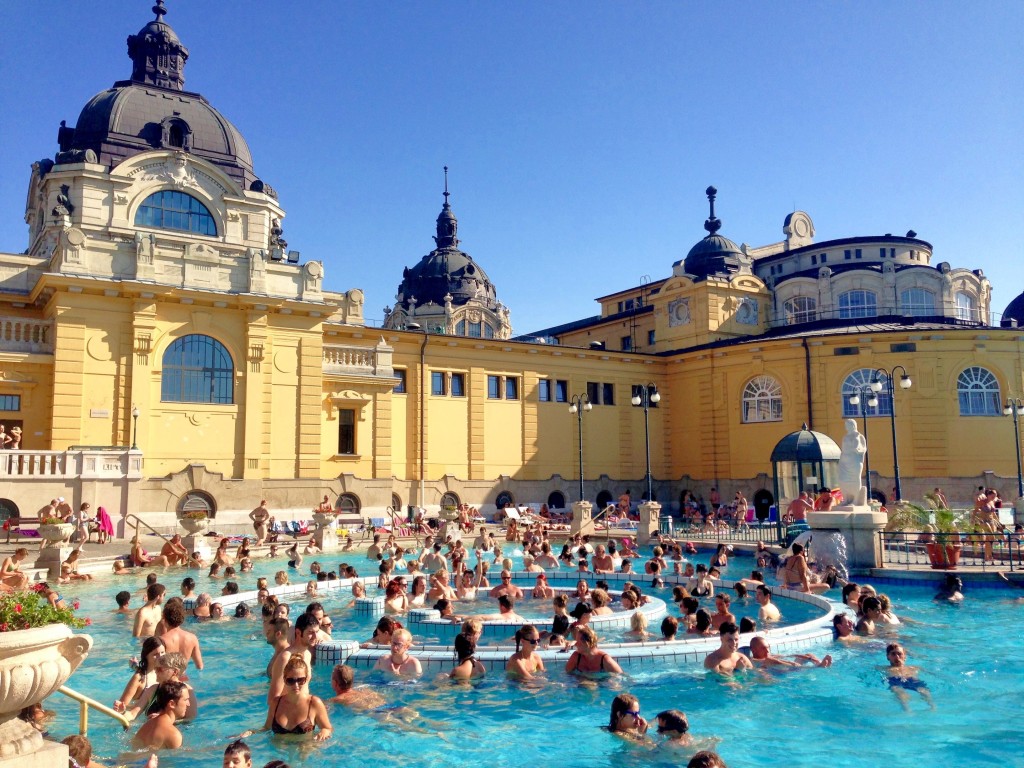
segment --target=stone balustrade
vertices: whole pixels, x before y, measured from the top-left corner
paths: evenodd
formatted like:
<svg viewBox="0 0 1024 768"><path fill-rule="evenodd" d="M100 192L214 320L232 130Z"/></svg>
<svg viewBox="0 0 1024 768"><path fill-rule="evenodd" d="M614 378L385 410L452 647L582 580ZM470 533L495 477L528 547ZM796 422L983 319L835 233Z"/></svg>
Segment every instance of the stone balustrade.
<svg viewBox="0 0 1024 768"><path fill-rule="evenodd" d="M393 349L382 342L375 347L366 347L335 345L324 345L322 360L324 375L339 374L379 377L393 377Z"/></svg>
<svg viewBox="0 0 1024 768"><path fill-rule="evenodd" d="M53 326L52 321L12 316L0 316L0 351L7 352L21 352L53 354Z"/></svg>

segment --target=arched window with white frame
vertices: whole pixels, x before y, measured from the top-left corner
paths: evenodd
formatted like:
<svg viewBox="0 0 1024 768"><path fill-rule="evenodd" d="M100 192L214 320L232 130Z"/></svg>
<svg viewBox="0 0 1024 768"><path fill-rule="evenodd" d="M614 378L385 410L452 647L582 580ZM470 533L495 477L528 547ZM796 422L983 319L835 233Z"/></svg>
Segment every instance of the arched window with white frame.
<svg viewBox="0 0 1024 768"><path fill-rule="evenodd" d="M784 311L785 321L787 325L791 325L813 321L817 319L817 301L814 297L804 296L798 296L787 300L784 304Z"/></svg>
<svg viewBox="0 0 1024 768"><path fill-rule="evenodd" d="M742 419L743 423L773 422L782 420L782 389L780 383L774 377L767 375L759 375L749 381L744 389L742 399Z"/></svg>
<svg viewBox="0 0 1024 768"><path fill-rule="evenodd" d="M1002 414L1002 408L1000 388L997 378L988 370L979 366L972 366L961 372L958 377L957 386L960 416L997 416Z"/></svg>
<svg viewBox="0 0 1024 768"><path fill-rule="evenodd" d="M900 296L900 309L903 315L920 316L932 316L936 315L935 304L935 293L919 286L901 291Z"/></svg>
<svg viewBox="0 0 1024 768"><path fill-rule="evenodd" d="M843 319L849 319L873 317L877 316L877 295L872 291L861 289L854 289L840 294L838 298L839 310L839 316Z"/></svg>
<svg viewBox="0 0 1024 768"><path fill-rule="evenodd" d="M975 321L978 319L976 305L973 297L966 292L960 291L955 294L956 318L963 321Z"/></svg>
<svg viewBox="0 0 1024 768"><path fill-rule="evenodd" d="M861 368L850 373L844 381L841 390L843 418L858 418L863 414L870 417L881 416L890 416L892 412L892 401L888 391L887 382L888 378L884 371L877 372L877 379L882 385L882 389L876 393L872 391L870 386L876 379L876 370L869 368ZM849 402L854 395L860 396L859 404L855 405ZM873 395L877 400L877 404L873 406L868 404Z"/></svg>

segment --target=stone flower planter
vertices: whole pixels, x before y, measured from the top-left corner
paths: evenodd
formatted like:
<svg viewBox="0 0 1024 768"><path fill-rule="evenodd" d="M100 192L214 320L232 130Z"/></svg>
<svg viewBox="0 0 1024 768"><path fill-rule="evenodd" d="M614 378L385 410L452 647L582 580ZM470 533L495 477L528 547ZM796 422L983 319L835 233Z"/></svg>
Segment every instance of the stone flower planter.
<svg viewBox="0 0 1024 768"><path fill-rule="evenodd" d="M37 628L0 633L0 760L18 755L32 754L43 745L42 735L34 728L16 716L24 707L41 702L63 685L88 654L93 642L89 635L73 635L71 629L62 623Z"/></svg>
<svg viewBox="0 0 1024 768"><path fill-rule="evenodd" d="M196 535L209 529L209 518L196 519L192 518L180 518L179 523L183 529L191 535Z"/></svg>
<svg viewBox="0 0 1024 768"><path fill-rule="evenodd" d="M446 522L452 522L459 519L459 512L457 508L442 508L439 513L439 517Z"/></svg>
<svg viewBox="0 0 1024 768"><path fill-rule="evenodd" d="M69 539L76 527L69 523L61 523L59 524L45 524L38 527L39 534L46 542L44 546L50 547L58 545L62 542Z"/></svg>
<svg viewBox="0 0 1024 768"><path fill-rule="evenodd" d="M313 515L314 522L317 524L318 528L326 528L332 526L335 522L338 516L332 513L328 514L328 513L315 512Z"/></svg>

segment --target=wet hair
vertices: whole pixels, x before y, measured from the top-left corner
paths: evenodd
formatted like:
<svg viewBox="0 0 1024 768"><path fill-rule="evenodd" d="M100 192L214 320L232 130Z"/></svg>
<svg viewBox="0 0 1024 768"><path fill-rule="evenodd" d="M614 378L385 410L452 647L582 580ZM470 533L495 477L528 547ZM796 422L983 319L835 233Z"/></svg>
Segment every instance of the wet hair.
<svg viewBox="0 0 1024 768"><path fill-rule="evenodd" d="M720 636L728 634L732 634L740 632L735 623L728 621L722 623L719 627L719 632Z"/></svg>
<svg viewBox="0 0 1024 768"><path fill-rule="evenodd" d="M757 586L755 591L764 595L770 598L774 595L770 587L762 584Z"/></svg>
<svg viewBox="0 0 1024 768"><path fill-rule="evenodd" d="M181 587L190 591L194 590L196 583L193 578L187 577L181 581Z"/></svg>
<svg viewBox="0 0 1024 768"><path fill-rule="evenodd" d="M865 613L869 610L876 610L881 611L881 604L878 598L873 596L867 596L862 599L861 604L862 611Z"/></svg>
<svg viewBox="0 0 1024 768"><path fill-rule="evenodd" d="M563 608L567 608L568 604L568 600L567 596L563 593L557 593L552 600L555 607Z"/></svg>
<svg viewBox="0 0 1024 768"><path fill-rule="evenodd" d="M164 585L154 582L147 585L147 600L150 601L155 600L165 593L166 590Z"/></svg>
<svg viewBox="0 0 1024 768"><path fill-rule="evenodd" d="M516 653L520 651L522 642L528 635L532 637L535 636L539 638L540 636L539 632L535 626L531 624L525 624L515 632Z"/></svg>
<svg viewBox="0 0 1024 768"><path fill-rule="evenodd" d="M165 604L163 611L163 619L168 626L173 629L181 626L184 622L186 615L185 609L183 601L177 598L173 598Z"/></svg>
<svg viewBox="0 0 1024 768"><path fill-rule="evenodd" d="M225 594L229 595L233 595L238 594L239 590L239 586L236 582L232 581L228 581L225 585L224 590Z"/></svg>
<svg viewBox="0 0 1024 768"><path fill-rule="evenodd" d="M236 569L232 566L227 566L224 571L224 576L227 578L233 578L236 574Z"/></svg>
<svg viewBox="0 0 1024 768"><path fill-rule="evenodd" d="M749 617L742 617L740 620L739 629L740 633L747 633L756 631L756 622Z"/></svg>
<svg viewBox="0 0 1024 768"><path fill-rule="evenodd" d="M297 633L301 634L311 627L314 628L319 629L319 621L313 614L305 613L298 617L295 623L295 626Z"/></svg>
<svg viewBox="0 0 1024 768"><path fill-rule="evenodd" d="M441 598L433 605L433 609L439 612L443 615L446 610L451 607L451 602L445 598Z"/></svg>
<svg viewBox="0 0 1024 768"><path fill-rule="evenodd" d="M121 591L114 596L118 606L122 608L127 606L129 604L131 597L131 593L127 591Z"/></svg>
<svg viewBox="0 0 1024 768"><path fill-rule="evenodd" d="M952 590L961 591L963 588L963 583L961 578L954 574L950 573L946 575L945 584L945 588L948 590Z"/></svg>
<svg viewBox="0 0 1024 768"><path fill-rule="evenodd" d="M594 607L600 607L607 606L610 602L610 598L607 592L604 589L596 588L590 592Z"/></svg>
<svg viewBox="0 0 1024 768"><path fill-rule="evenodd" d="M748 589L746 585L741 581L737 581L734 585L735 590L738 598L742 599L748 597Z"/></svg>
<svg viewBox="0 0 1024 768"><path fill-rule="evenodd" d="M731 598L728 593L721 592L715 596L715 601L720 600L728 607L731 602Z"/></svg>
<svg viewBox="0 0 1024 768"><path fill-rule="evenodd" d="M315 614L319 610L325 610L323 604L317 601L315 601L308 604L305 610L305 613L310 614Z"/></svg>
<svg viewBox="0 0 1024 768"><path fill-rule="evenodd" d="M692 596L683 599L681 602L681 607L685 612L686 615L695 614L700 608L700 602L698 598Z"/></svg>
<svg viewBox="0 0 1024 768"><path fill-rule="evenodd" d="M693 755L687 764L685 768L728 768L725 762L716 752L708 750L702 750Z"/></svg>
<svg viewBox="0 0 1024 768"><path fill-rule="evenodd" d="M384 615L378 622L375 629L375 633L385 633L392 634L402 625L390 617Z"/></svg>
<svg viewBox="0 0 1024 768"><path fill-rule="evenodd" d="M355 675L355 669L346 664L336 664L332 671L332 682L334 686L344 691L351 689L354 683Z"/></svg>
<svg viewBox="0 0 1024 768"><path fill-rule="evenodd" d="M458 663L461 664L474 655L476 648L476 643L471 638L464 634L458 634L454 640L454 647Z"/></svg>
<svg viewBox="0 0 1024 768"><path fill-rule="evenodd" d="M619 694L612 701L611 706L609 730L616 733L618 722L622 715L639 705L639 700L634 696L630 694Z"/></svg>
<svg viewBox="0 0 1024 768"><path fill-rule="evenodd" d="M147 710L147 715L156 715L162 713L170 703L178 701L187 689L186 683L176 681L168 681L159 685L155 695L153 701Z"/></svg>
<svg viewBox="0 0 1024 768"><path fill-rule="evenodd" d="M695 623L696 629L702 633L711 628L712 623L711 616L706 609L700 608L695 613ZM724 623L729 624L729 621Z"/></svg>
<svg viewBox="0 0 1024 768"><path fill-rule="evenodd" d="M68 746L69 750L69 766L76 765L80 768L86 768L91 760L93 752L91 743L87 737L82 735L72 735L63 739L61 743Z"/></svg>
<svg viewBox="0 0 1024 768"><path fill-rule="evenodd" d="M499 609L503 608L508 611L514 610L514 602L510 596L506 595L501 595L498 600Z"/></svg>
<svg viewBox="0 0 1024 768"><path fill-rule="evenodd" d="M853 582L848 582L843 588L841 593L842 601L845 604L849 595L853 593L859 593L860 589L859 585Z"/></svg>
<svg viewBox="0 0 1024 768"><path fill-rule="evenodd" d="M763 573L759 570L753 570L751 573L751 579L759 581L764 581Z"/></svg>
<svg viewBox="0 0 1024 768"><path fill-rule="evenodd" d="M243 602L236 605L235 612L235 618L245 618L249 617L251 613L250 609L246 603Z"/></svg>
<svg viewBox="0 0 1024 768"><path fill-rule="evenodd" d="M155 584L158 582L158 575L155 572L147 574L146 579L147 586Z"/></svg>
<svg viewBox="0 0 1024 768"><path fill-rule="evenodd" d="M656 716L656 721L659 721L658 726L658 732L675 731L682 733L687 733L689 729L689 725L685 714L679 710L672 709L660 712ZM664 725L660 724L663 720Z"/></svg>
<svg viewBox="0 0 1024 768"><path fill-rule="evenodd" d="M793 555L799 555L804 551L804 547L802 545L794 543L792 546Z"/></svg>
<svg viewBox="0 0 1024 768"><path fill-rule="evenodd" d="M672 600L677 603L681 602L684 598L689 597L689 593L685 587L677 585L673 587L672 594Z"/></svg>
<svg viewBox="0 0 1024 768"><path fill-rule="evenodd" d="M211 576L219 575L220 569L221 567L219 563L215 562L211 564L208 575Z"/></svg>
<svg viewBox="0 0 1024 768"><path fill-rule="evenodd" d="M154 650L163 649L166 647L164 641L159 637L154 636L146 638L143 643L137 667L137 671L143 676L150 671L148 667L148 659L150 655Z"/></svg>
<svg viewBox="0 0 1024 768"><path fill-rule="evenodd" d="M251 761L251 750L247 744L240 739L238 739L229 744L225 749L224 752L225 757L229 755L240 755L244 761L249 762Z"/></svg>
<svg viewBox="0 0 1024 768"><path fill-rule="evenodd" d="M880 607L883 613L889 612L891 608L891 600L885 593L880 593L876 596L879 601Z"/></svg>
<svg viewBox="0 0 1024 768"><path fill-rule="evenodd" d="M679 623L675 617L671 616L665 616L661 624L661 631L663 636L666 640L674 638L677 635Z"/></svg>

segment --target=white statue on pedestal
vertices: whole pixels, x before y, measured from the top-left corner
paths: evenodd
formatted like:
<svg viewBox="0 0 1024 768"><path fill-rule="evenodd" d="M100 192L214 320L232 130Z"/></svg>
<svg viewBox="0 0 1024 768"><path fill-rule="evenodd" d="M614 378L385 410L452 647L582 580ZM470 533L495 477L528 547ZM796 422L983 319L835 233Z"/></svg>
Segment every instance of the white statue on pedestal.
<svg viewBox="0 0 1024 768"><path fill-rule="evenodd" d="M863 473L864 457L867 450L867 445L864 436L857 431L857 422L853 419L847 419L845 423L846 433L843 438L838 468L839 487L844 497L843 506L865 506L867 503L865 486L861 482Z"/></svg>

